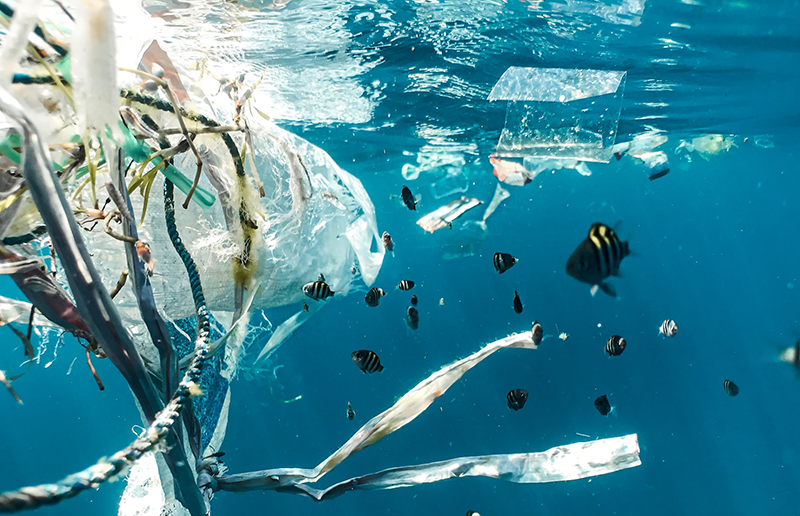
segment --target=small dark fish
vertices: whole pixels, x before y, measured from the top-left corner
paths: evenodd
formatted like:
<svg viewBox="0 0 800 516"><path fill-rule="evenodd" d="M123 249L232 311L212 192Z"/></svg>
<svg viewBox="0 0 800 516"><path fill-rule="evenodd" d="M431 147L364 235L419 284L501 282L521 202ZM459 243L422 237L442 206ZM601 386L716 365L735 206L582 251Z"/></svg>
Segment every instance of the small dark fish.
<svg viewBox="0 0 800 516"><path fill-rule="evenodd" d="M303 292L309 297L317 301L321 299L324 300L334 295L334 291L331 290L328 284L323 281L318 280L307 284L303 286Z"/></svg>
<svg viewBox="0 0 800 516"><path fill-rule="evenodd" d="M308 312L309 311L309 307L307 303L305 302L303 302L303 310L304 312Z"/></svg>
<svg viewBox="0 0 800 516"><path fill-rule="evenodd" d="M380 302L380 298L385 295L385 291L380 288L374 287L368 291L365 297L365 301L368 306L373 307L377 307Z"/></svg>
<svg viewBox="0 0 800 516"><path fill-rule="evenodd" d="M608 400L607 395L603 395L595 399L594 404L595 408L602 414L600 415L607 416L611 412L612 408Z"/></svg>
<svg viewBox="0 0 800 516"><path fill-rule="evenodd" d="M419 313L417 309L410 305L407 309L406 318L406 322L409 327L413 330L417 330L419 325Z"/></svg>
<svg viewBox="0 0 800 516"><path fill-rule="evenodd" d="M622 354L625 349L627 344L624 338L618 335L613 335L609 338L605 347L605 352L610 356L618 356Z"/></svg>
<svg viewBox="0 0 800 516"><path fill-rule="evenodd" d="M387 251L392 252L393 254L394 247L394 243L389 233L385 231L382 235L382 238L383 244Z"/></svg>
<svg viewBox="0 0 800 516"><path fill-rule="evenodd" d="M538 321L534 321L532 325L532 339L535 345L539 345L543 339L543 328Z"/></svg>
<svg viewBox="0 0 800 516"><path fill-rule="evenodd" d="M355 411L349 401L347 404L347 412L346 412L348 420L352 421L353 420L355 416Z"/></svg>
<svg viewBox="0 0 800 516"><path fill-rule="evenodd" d="M414 281L408 280L401 280L401 281L397 287L399 289L405 291L412 289L415 285Z"/></svg>
<svg viewBox="0 0 800 516"><path fill-rule="evenodd" d="M513 301L513 306L514 310L517 314L521 314L523 310L523 306L520 298L517 291L515 289L515 293Z"/></svg>
<svg viewBox="0 0 800 516"><path fill-rule="evenodd" d="M382 366L378 356L375 352L368 350L359 350L351 353L351 357L354 362L364 374L384 371L384 367Z"/></svg>
<svg viewBox="0 0 800 516"><path fill-rule="evenodd" d="M725 379L723 385L724 389L727 394L732 397L739 395L739 388L733 381Z"/></svg>
<svg viewBox="0 0 800 516"><path fill-rule="evenodd" d="M417 296L416 295L412 295L411 299L411 303L413 306L417 306L418 302Z"/></svg>
<svg viewBox="0 0 800 516"><path fill-rule="evenodd" d="M672 320L666 319L659 328L659 332L665 337L672 337L676 335L678 331L678 325Z"/></svg>
<svg viewBox="0 0 800 516"><path fill-rule="evenodd" d="M496 270L501 274L502 274L508 270L516 264L517 260L515 257L507 253L496 252L493 257L493 264Z"/></svg>
<svg viewBox="0 0 800 516"><path fill-rule="evenodd" d="M596 286L612 297L616 297L616 290L609 284L603 281L611 276L619 276L619 269L622 260L630 254L628 242L622 242L611 228L604 224L597 222L591 226L587 238L583 240L570 257L566 267L567 274L579 281L593 286L592 293L596 292Z"/></svg>
<svg viewBox="0 0 800 516"><path fill-rule="evenodd" d="M517 411L523 408L527 400L528 396L528 392L523 389L515 389L508 392L507 396L508 406L511 410Z"/></svg>
<svg viewBox="0 0 800 516"><path fill-rule="evenodd" d="M416 211L416 201L411 191L405 184L402 188L401 194L403 202L409 210Z"/></svg>

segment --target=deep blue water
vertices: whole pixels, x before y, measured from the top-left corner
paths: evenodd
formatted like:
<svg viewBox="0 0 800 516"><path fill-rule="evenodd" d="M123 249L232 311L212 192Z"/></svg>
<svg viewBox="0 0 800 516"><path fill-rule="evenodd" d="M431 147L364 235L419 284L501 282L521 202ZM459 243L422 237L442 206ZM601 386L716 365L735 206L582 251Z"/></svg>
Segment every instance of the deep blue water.
<svg viewBox="0 0 800 516"><path fill-rule="evenodd" d="M640 26L614 24L590 15L531 11L524 2L461 6L396 2L387 7L392 31L357 14L379 9L368 2L351 7L345 27L353 37L343 52L360 52L377 63L357 78L366 87L377 80L384 86L367 123L308 123L289 119L278 122L325 149L340 165L361 179L377 208L379 228L392 234L397 256L387 255L376 283L389 292L377 309L366 307L360 293L332 300L288 341L272 361L287 397L302 395L301 401L280 404L264 379L234 381L224 460L233 473L276 467L313 467L349 438L355 430L436 369L512 332L528 330L536 318L549 334L569 332L569 340L546 339L538 351L502 350L473 369L410 425L341 463L320 485L382 469L467 455L540 451L582 439L576 432L602 438L637 432L642 450L640 467L590 479L554 484L515 484L483 478L460 479L406 489L351 493L324 504L276 493L216 494L213 514L305 514L309 515L464 514L469 508L483 515L796 515L800 486L799 381L791 366L777 361L777 350L800 339L799 204L800 181L797 176L800 73L800 3L784 2L646 3ZM487 103L485 96L508 65L628 70L618 141L624 141L650 125L667 132L672 173L653 182L631 159L591 165L590 178L567 169L541 175L525 187L506 186L511 195L488 221L489 232L473 256L443 261L441 247L458 238L462 221L480 219L483 209L472 210L449 229L426 235L415 223L419 216L454 198L433 199L431 173L406 182L399 172L427 142L415 130L422 124L456 131L450 143L466 145L468 195L489 202L496 186L488 160L504 123L505 105ZM22 408L0 392L1 490L57 479L129 444L140 418L126 384L109 361L94 361L107 390L99 392L83 361L83 350L69 341L50 368L51 353L15 385L26 404ZM635 253L622 263L623 278L612 279L620 299L597 295L565 274L566 260L596 220L616 225ZM125 483L118 481L40 514L113 514ZM708 133L735 134L738 146L705 160L695 154L690 161L673 153L680 139ZM445 83L460 78L473 89L409 91L411 69L438 67ZM381 374L363 375L350 363L351 350L375 349L387 369ZM412 213L392 198L405 183L422 195L418 214ZM506 407L505 392L519 386L531 393L525 409L514 413ZM521 262L500 277L491 266L495 251L512 252ZM403 316L412 292L420 299L420 329L408 331ZM608 358L602 348L613 333L624 335L629 345L622 357ZM311 8L298 0L263 21L278 24ZM0 350L3 366L23 355L14 336L3 328L7 345ZM617 417L600 417L592 403L599 394L609 394ZM663 340L656 330L665 317L679 322L677 337ZM742 392L733 399L722 390L723 379L735 380ZM279 323L297 308L269 310L267 317ZM401 278L418 283L410 294L393 290ZM753 146L753 136L768 134L775 147ZM515 289L525 305L521 316L510 308ZM269 59L271 50L264 47L245 59ZM12 284L3 279L2 294L19 297ZM358 414L352 423L344 415L348 400ZM686 46L672 49L658 39L670 37ZM653 81L672 85L666 90L648 90Z"/></svg>

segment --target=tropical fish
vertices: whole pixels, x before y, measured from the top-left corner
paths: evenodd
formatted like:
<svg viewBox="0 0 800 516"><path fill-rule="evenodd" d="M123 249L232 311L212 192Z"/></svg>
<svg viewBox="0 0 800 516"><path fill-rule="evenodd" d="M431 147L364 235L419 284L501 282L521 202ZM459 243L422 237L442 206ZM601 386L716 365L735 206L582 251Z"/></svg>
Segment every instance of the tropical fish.
<svg viewBox="0 0 800 516"><path fill-rule="evenodd" d="M394 257L394 243L392 239L392 238L388 232L383 232L382 237L383 244L387 251L391 252Z"/></svg>
<svg viewBox="0 0 800 516"><path fill-rule="evenodd" d="M354 362L365 374L370 373L381 372L384 368L381 364L380 359L375 352L368 350L359 350L351 353L351 357Z"/></svg>
<svg viewBox="0 0 800 516"><path fill-rule="evenodd" d="M607 416L613 409L608 400L607 395L602 395L595 399L594 404L595 408L604 416Z"/></svg>
<svg viewBox="0 0 800 516"><path fill-rule="evenodd" d="M523 310L523 306L520 298L517 291L515 289L515 293L513 301L513 306L514 310L517 314L521 314Z"/></svg>
<svg viewBox="0 0 800 516"><path fill-rule="evenodd" d="M151 249L148 243L140 240L135 243L137 254L144 264L145 272L148 277L152 277L154 273L154 260L152 256Z"/></svg>
<svg viewBox="0 0 800 516"><path fill-rule="evenodd" d="M496 270L501 274L505 272L509 269L514 266L517 261L515 257L507 253L496 252L493 257L493 263Z"/></svg>
<svg viewBox="0 0 800 516"><path fill-rule="evenodd" d="M380 288L372 287L367 293L365 297L365 301L368 306L373 307L378 307L381 297L385 295L385 291Z"/></svg>
<svg viewBox="0 0 800 516"><path fill-rule="evenodd" d="M603 281L611 276L619 276L619 268L622 260L630 254L628 242L622 242L611 228L604 224L597 222L592 225L587 236L575 250L567 262L566 269L567 274L579 281L592 285L592 294L596 293L598 287L611 297L617 297L613 286Z"/></svg>
<svg viewBox="0 0 800 516"><path fill-rule="evenodd" d="M535 345L539 345L543 339L543 329L538 321L534 321L532 325L532 339Z"/></svg>
<svg viewBox="0 0 800 516"><path fill-rule="evenodd" d="M348 402L347 405L347 412L346 412L348 420L353 420L355 416L355 412L350 402Z"/></svg>
<svg viewBox="0 0 800 516"><path fill-rule="evenodd" d="M466 514L466 516L480 516L480 514L475 511L469 510L468 510Z"/></svg>
<svg viewBox="0 0 800 516"><path fill-rule="evenodd" d="M659 333L666 337L672 337L676 335L678 331L678 326L675 321L670 319L666 319L661 325L659 329Z"/></svg>
<svg viewBox="0 0 800 516"><path fill-rule="evenodd" d="M304 293L309 297L317 301L321 299L324 300L334 295L334 291L332 291L327 283L323 279L305 284L302 288Z"/></svg>
<svg viewBox="0 0 800 516"><path fill-rule="evenodd" d="M406 318L406 322L409 327L413 330L417 330L419 325L419 313L417 309L410 305L407 309Z"/></svg>
<svg viewBox="0 0 800 516"><path fill-rule="evenodd" d="M401 195L403 202L409 210L416 211L416 201L411 191L405 184L402 188Z"/></svg>
<svg viewBox="0 0 800 516"><path fill-rule="evenodd" d="M618 335L612 335L608 340L605 348L605 352L610 356L618 356L622 354L626 347L626 343L625 339Z"/></svg>
<svg viewBox="0 0 800 516"><path fill-rule="evenodd" d="M507 396L508 406L511 410L517 411L523 408L527 400L528 394L527 390L521 389L515 389L508 392Z"/></svg>
<svg viewBox="0 0 800 516"><path fill-rule="evenodd" d="M739 389L737 385L733 381L726 379L723 383L724 390L729 396L733 397L739 395Z"/></svg>
<svg viewBox="0 0 800 516"><path fill-rule="evenodd" d="M414 281L408 280L401 280L397 288L401 290L406 291L412 289L415 285Z"/></svg>
<svg viewBox="0 0 800 516"><path fill-rule="evenodd" d="M411 299L411 303L413 306L417 306L418 302L417 296L416 295L412 295Z"/></svg>

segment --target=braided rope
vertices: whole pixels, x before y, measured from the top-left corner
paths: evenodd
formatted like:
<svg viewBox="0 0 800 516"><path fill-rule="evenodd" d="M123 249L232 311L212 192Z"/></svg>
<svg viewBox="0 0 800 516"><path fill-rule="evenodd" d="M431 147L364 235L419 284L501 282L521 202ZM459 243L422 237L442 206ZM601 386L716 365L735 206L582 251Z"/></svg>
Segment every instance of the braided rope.
<svg viewBox="0 0 800 516"><path fill-rule="evenodd" d="M82 471L71 475L56 483L22 488L16 491L0 494L0 513L7 513L38 508L44 505L52 505L75 496L88 489L93 489L123 473L147 452L155 450L166 437L189 398L195 393L202 369L208 353L210 322L199 274L195 262L183 244L176 228L173 192L173 185L169 180L165 180L164 194L165 198L165 216L168 234L188 273L198 318L198 328L193 358L175 394L165 409L158 413L155 419L143 436L135 440L131 445L115 454L109 459L102 459L92 466Z"/></svg>

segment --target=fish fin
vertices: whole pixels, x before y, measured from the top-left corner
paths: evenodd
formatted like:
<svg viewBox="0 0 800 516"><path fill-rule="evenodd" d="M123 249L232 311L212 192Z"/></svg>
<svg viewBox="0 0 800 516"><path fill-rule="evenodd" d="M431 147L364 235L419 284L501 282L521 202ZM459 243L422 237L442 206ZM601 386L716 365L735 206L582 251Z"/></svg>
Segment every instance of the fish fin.
<svg viewBox="0 0 800 516"><path fill-rule="evenodd" d="M596 286L600 288L603 292L610 296L614 298L618 297L617 296L616 292L613 286L608 283L604 282L602 282L597 285Z"/></svg>
<svg viewBox="0 0 800 516"><path fill-rule="evenodd" d="M383 365L379 365L376 371L378 372L382 372L384 370L384 366Z"/></svg>
<svg viewBox="0 0 800 516"><path fill-rule="evenodd" d="M335 293L334 291L330 291L330 296L332 297Z"/></svg>

